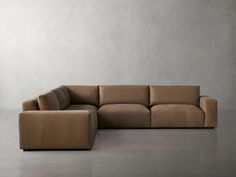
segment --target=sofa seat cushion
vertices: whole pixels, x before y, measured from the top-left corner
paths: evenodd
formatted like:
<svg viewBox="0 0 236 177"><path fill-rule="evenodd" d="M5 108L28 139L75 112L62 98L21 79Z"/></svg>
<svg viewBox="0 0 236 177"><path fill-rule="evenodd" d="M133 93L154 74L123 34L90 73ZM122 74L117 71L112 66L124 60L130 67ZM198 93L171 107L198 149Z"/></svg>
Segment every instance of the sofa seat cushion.
<svg viewBox="0 0 236 177"><path fill-rule="evenodd" d="M93 105L85 104L71 104L65 109L68 110L86 110L93 111L97 112L97 107Z"/></svg>
<svg viewBox="0 0 236 177"><path fill-rule="evenodd" d="M165 104L161 105L156 105L151 108L151 126L154 127L204 127L204 122L205 120L203 111L199 108L193 105L175 104Z"/></svg>
<svg viewBox="0 0 236 177"><path fill-rule="evenodd" d="M97 127L97 107L93 105L85 104L71 104L64 110L88 110L90 113L92 118L93 118L95 126Z"/></svg>
<svg viewBox="0 0 236 177"><path fill-rule="evenodd" d="M149 109L145 106L140 104L108 104L100 107L98 111L98 127L101 128L141 128L150 127L150 113Z"/></svg>

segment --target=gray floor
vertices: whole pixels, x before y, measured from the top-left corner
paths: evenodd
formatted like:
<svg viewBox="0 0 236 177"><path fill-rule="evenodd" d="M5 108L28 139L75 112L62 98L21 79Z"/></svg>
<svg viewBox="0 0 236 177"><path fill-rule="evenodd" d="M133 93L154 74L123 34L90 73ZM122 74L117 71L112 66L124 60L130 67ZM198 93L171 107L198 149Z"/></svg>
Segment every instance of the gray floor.
<svg viewBox="0 0 236 177"><path fill-rule="evenodd" d="M24 152L18 149L18 125L17 110L0 110L0 177L70 177L75 176L80 177L130 177L134 176L147 177L156 176L167 177L193 177L197 176L202 177L231 177L236 176L236 110L219 110L219 127L216 129L177 129L117 130L99 130L95 142L94 147L92 151L36 151Z"/></svg>

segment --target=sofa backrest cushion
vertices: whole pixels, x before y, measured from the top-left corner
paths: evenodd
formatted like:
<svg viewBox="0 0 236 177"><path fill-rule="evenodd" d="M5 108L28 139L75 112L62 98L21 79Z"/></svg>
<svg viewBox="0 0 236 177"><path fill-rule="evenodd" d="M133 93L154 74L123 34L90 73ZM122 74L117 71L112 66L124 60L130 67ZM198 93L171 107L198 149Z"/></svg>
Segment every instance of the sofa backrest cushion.
<svg viewBox="0 0 236 177"><path fill-rule="evenodd" d="M68 85L70 86L66 86L69 94L71 104L90 104L98 106L98 86L90 86L72 85Z"/></svg>
<svg viewBox="0 0 236 177"><path fill-rule="evenodd" d="M22 107L22 111L38 110L39 110L38 103L36 98L33 99L31 99L23 102Z"/></svg>
<svg viewBox="0 0 236 177"><path fill-rule="evenodd" d="M200 90L200 86L150 86L150 105L163 104L189 104L198 106L199 102Z"/></svg>
<svg viewBox="0 0 236 177"><path fill-rule="evenodd" d="M70 98L68 90L66 86L61 86L61 88L64 92L66 96L68 102L70 103Z"/></svg>
<svg viewBox="0 0 236 177"><path fill-rule="evenodd" d="M127 103L142 104L148 106L149 104L149 87L147 86L135 85L103 85L99 87L99 98L100 106L106 104L118 104Z"/></svg>
<svg viewBox="0 0 236 177"><path fill-rule="evenodd" d="M57 98L56 94L52 91L49 92L45 94L39 95L37 99L38 101L39 109L42 110L60 110L60 105Z"/></svg>
<svg viewBox="0 0 236 177"><path fill-rule="evenodd" d="M66 87L62 86L60 87L59 87L53 90L57 96L58 101L60 105L60 109L62 110L64 109L69 105L70 101L69 95Z"/></svg>

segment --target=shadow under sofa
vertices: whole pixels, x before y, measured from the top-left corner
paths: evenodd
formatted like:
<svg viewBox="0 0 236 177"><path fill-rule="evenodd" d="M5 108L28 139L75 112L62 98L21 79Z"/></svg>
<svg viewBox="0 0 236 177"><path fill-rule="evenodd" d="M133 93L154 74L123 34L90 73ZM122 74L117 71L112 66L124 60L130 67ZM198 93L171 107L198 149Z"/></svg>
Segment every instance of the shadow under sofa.
<svg viewBox="0 0 236 177"><path fill-rule="evenodd" d="M24 150L53 149L91 149L93 145L97 129L108 128L215 128L217 125L217 101L211 97L205 96L200 96L200 86L174 86L142 85L104 85L96 86L74 85L68 85L59 87L39 96L35 99L29 100L22 103L22 111L19 115L19 128L20 148Z"/></svg>

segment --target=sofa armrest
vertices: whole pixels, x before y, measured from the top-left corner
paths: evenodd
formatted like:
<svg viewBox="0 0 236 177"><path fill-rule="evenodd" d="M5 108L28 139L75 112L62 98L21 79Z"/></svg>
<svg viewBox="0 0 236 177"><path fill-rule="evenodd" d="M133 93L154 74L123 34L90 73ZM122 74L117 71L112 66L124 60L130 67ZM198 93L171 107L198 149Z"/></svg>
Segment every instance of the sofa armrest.
<svg viewBox="0 0 236 177"><path fill-rule="evenodd" d="M57 110L55 111L27 111L19 113L19 118L20 148L23 149L90 149L92 146L97 126L92 122L94 121L89 111L84 110L74 111L63 111Z"/></svg>
<svg viewBox="0 0 236 177"><path fill-rule="evenodd" d="M217 100L213 98L206 96L201 96L200 98L200 102L199 104L200 108L204 111L205 117L205 125L203 126L211 128L217 127Z"/></svg>

